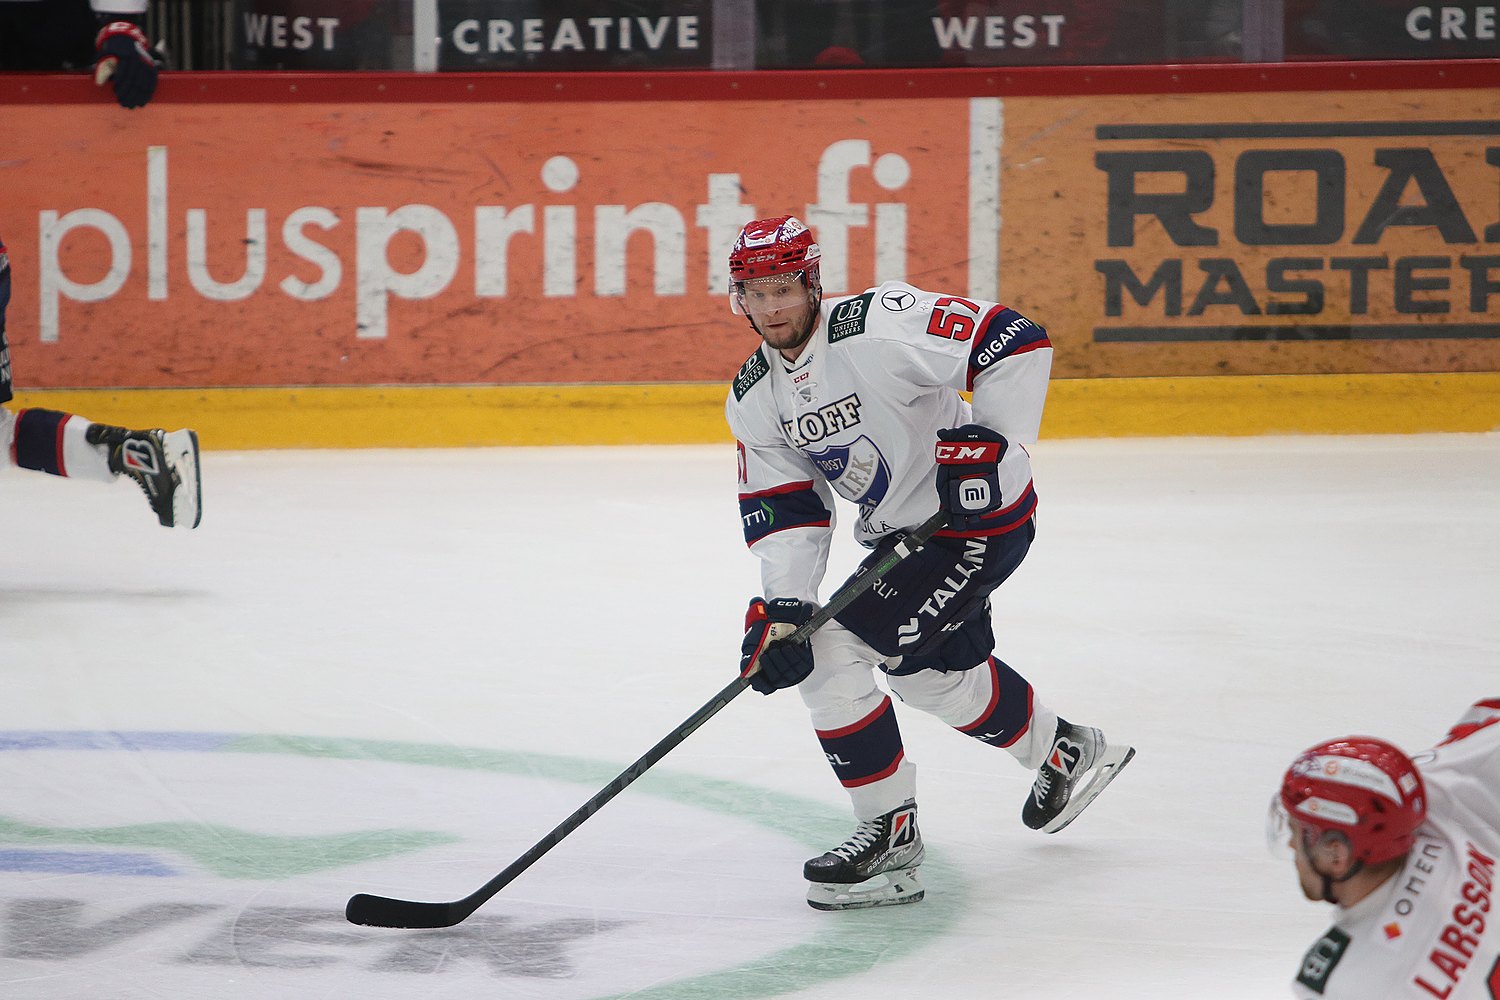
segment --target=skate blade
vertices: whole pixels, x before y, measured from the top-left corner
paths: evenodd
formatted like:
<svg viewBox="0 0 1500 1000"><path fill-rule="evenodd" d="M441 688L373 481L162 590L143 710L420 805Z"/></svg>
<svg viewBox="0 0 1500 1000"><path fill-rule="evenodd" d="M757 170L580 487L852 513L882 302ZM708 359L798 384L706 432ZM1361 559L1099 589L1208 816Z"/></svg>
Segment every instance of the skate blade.
<svg viewBox="0 0 1500 1000"><path fill-rule="evenodd" d="M860 883L846 884L814 882L810 884L807 899L808 904L815 909L826 911L858 909L918 902L924 898L925 890L917 876L917 869L913 867L877 875Z"/></svg>
<svg viewBox="0 0 1500 1000"><path fill-rule="evenodd" d="M163 445L170 467L177 471L181 481L172 496L172 527L196 528L201 521L201 481L199 471L199 445L196 433L191 430L181 430L164 434Z"/></svg>
<svg viewBox="0 0 1500 1000"><path fill-rule="evenodd" d="M1105 751L1089 772L1089 783L1074 791L1063 811L1051 821L1042 827L1043 833L1055 833L1069 825L1105 788L1133 758L1136 749L1127 745L1107 746Z"/></svg>

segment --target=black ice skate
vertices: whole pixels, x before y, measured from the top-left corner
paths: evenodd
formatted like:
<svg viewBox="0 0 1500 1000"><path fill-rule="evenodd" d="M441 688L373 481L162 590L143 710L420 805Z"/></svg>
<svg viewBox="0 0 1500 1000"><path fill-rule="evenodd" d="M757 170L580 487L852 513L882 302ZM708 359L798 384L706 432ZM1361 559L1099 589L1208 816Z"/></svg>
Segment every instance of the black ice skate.
<svg viewBox="0 0 1500 1000"><path fill-rule="evenodd" d="M1054 742L1038 772L1030 795L1022 809L1022 819L1026 826L1051 834L1063 829L1104 789L1134 756L1134 748L1126 745L1110 746L1099 729L1072 725L1059 717Z"/></svg>
<svg viewBox="0 0 1500 1000"><path fill-rule="evenodd" d="M807 898L809 905L819 910L841 910L916 902L923 898L924 890L916 876L916 869L924 859L925 851L916 821L916 805L910 803L869 821L862 821L852 835L841 845L805 863L804 876L811 882Z"/></svg>
<svg viewBox="0 0 1500 1000"><path fill-rule="evenodd" d="M158 429L139 431L103 424L93 424L88 428L86 439L91 444L104 444L108 450L108 465L111 472L132 478L142 489L162 526L196 528L201 520L201 487L199 475L199 448L196 433L190 429L168 432Z"/></svg>

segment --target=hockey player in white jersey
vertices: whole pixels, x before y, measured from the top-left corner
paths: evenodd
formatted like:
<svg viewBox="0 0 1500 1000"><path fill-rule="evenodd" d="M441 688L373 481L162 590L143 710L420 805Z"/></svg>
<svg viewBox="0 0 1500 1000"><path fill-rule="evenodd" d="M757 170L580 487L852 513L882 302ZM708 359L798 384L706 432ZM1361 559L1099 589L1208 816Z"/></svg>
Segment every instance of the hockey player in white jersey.
<svg viewBox="0 0 1500 1000"><path fill-rule="evenodd" d="M916 872L925 852L916 819L915 768L905 754L893 704L874 678L878 668L895 697L983 743L1004 749L1037 775L1021 812L1026 826L1052 833L1066 826L1132 757L1133 748L1109 743L1099 729L1065 722L994 650L988 595L1020 565L1034 537L1036 500L1027 450L1038 434L1053 352L1044 328L1004 305L888 282L859 294L822 301L819 247L800 220L785 216L749 223L730 253L731 305L764 340L734 379L725 410L739 449L740 508L746 542L760 561L763 594L749 605L740 671L763 693L798 685L829 764L850 795L858 826L847 842L806 863L809 903L817 909L844 909L918 901L924 892ZM835 492L855 506L854 534L876 561L910 530L943 508L949 525L820 629L807 645L778 642L814 613L835 524ZM959 391L972 390L972 408Z"/></svg>
<svg viewBox="0 0 1500 1000"><path fill-rule="evenodd" d="M1304 1000L1494 1000L1500 996L1500 933L1496 924L1495 885L1500 848L1500 697L1476 702L1437 746L1410 757L1386 741L1361 736L1331 741L1309 748L1289 767L1271 810L1274 841L1293 850L1299 883L1308 899L1336 904L1335 924L1307 952L1293 984L1293 995Z"/></svg>
<svg viewBox="0 0 1500 1000"><path fill-rule="evenodd" d="M0 470L12 467L66 477L111 481L118 477L129 478L141 488L162 526L196 528L202 519L198 437L194 431L135 430L93 422L76 414L41 408L29 408L13 411L4 405L12 400L12 372L5 332L5 318L11 292L11 269L7 249L0 241Z"/></svg>

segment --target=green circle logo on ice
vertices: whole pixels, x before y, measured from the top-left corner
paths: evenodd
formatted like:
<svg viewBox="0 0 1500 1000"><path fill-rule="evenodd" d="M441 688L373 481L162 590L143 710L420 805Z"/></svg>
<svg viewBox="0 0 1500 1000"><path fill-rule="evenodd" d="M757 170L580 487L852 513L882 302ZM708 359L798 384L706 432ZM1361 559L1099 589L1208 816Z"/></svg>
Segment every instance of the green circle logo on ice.
<svg viewBox="0 0 1500 1000"><path fill-rule="evenodd" d="M923 871L933 892L924 904L842 914L818 913L803 903L802 860L847 836L853 820L843 811L750 785L652 770L469 918L451 929L412 931L358 927L343 920L344 902L356 891L435 901L463 898L521 855L620 771L619 766L595 760L435 744L223 733L78 731L0 732L0 990L6 997L102 995L123 982L171 996L411 995L411 989L551 1000L765 998L866 971L914 951L949 928L965 910L961 886L931 854Z"/></svg>

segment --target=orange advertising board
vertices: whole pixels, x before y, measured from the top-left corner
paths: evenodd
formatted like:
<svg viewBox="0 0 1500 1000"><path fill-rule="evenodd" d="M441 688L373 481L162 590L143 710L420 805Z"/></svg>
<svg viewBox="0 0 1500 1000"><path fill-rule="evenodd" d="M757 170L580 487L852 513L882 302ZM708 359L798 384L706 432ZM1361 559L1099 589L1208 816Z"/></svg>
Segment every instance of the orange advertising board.
<svg viewBox="0 0 1500 1000"><path fill-rule="evenodd" d="M727 252L741 224L759 215L803 213L841 260L824 267L829 292L862 289L875 279L876 261L925 262L913 279L945 285L965 282L967 101L943 100L875 105L853 100L777 106L744 102L571 103L566 105L162 105L136 120L107 107L66 109L67 141L59 142L56 107L6 108L8 197L0 216L17 280L11 323L20 378L39 386L615 382L727 380L755 346L754 332L727 305Z"/></svg>
<svg viewBox="0 0 1500 1000"><path fill-rule="evenodd" d="M1163 95L1147 101L1125 96L1015 100L1006 104L1005 239L1001 283L1060 328L1068 375L1172 375L1475 371L1500 371L1500 99L1494 89L1404 92Z"/></svg>
<svg viewBox="0 0 1500 1000"><path fill-rule="evenodd" d="M516 97L493 77L360 77L359 99L338 99L336 84L281 82L274 99L234 99L213 74L166 76L157 101L128 114L82 90L53 102L0 77L5 149L0 165L0 228L16 277L8 331L21 387L210 387L692 382L728 380L756 341L727 305L725 254L741 222L791 211L812 225L823 247L826 293L854 292L887 278L1009 303L1050 328L1057 376L1500 371L1500 111L1493 89L1448 86L1344 93L1194 91L1142 96L1166 71L1136 72L1120 93L1080 94L1100 83L1076 70L1029 77L954 70L918 79L875 73L782 78L637 74L629 94L606 78L544 102ZM269 94L264 76L244 93Z"/></svg>

